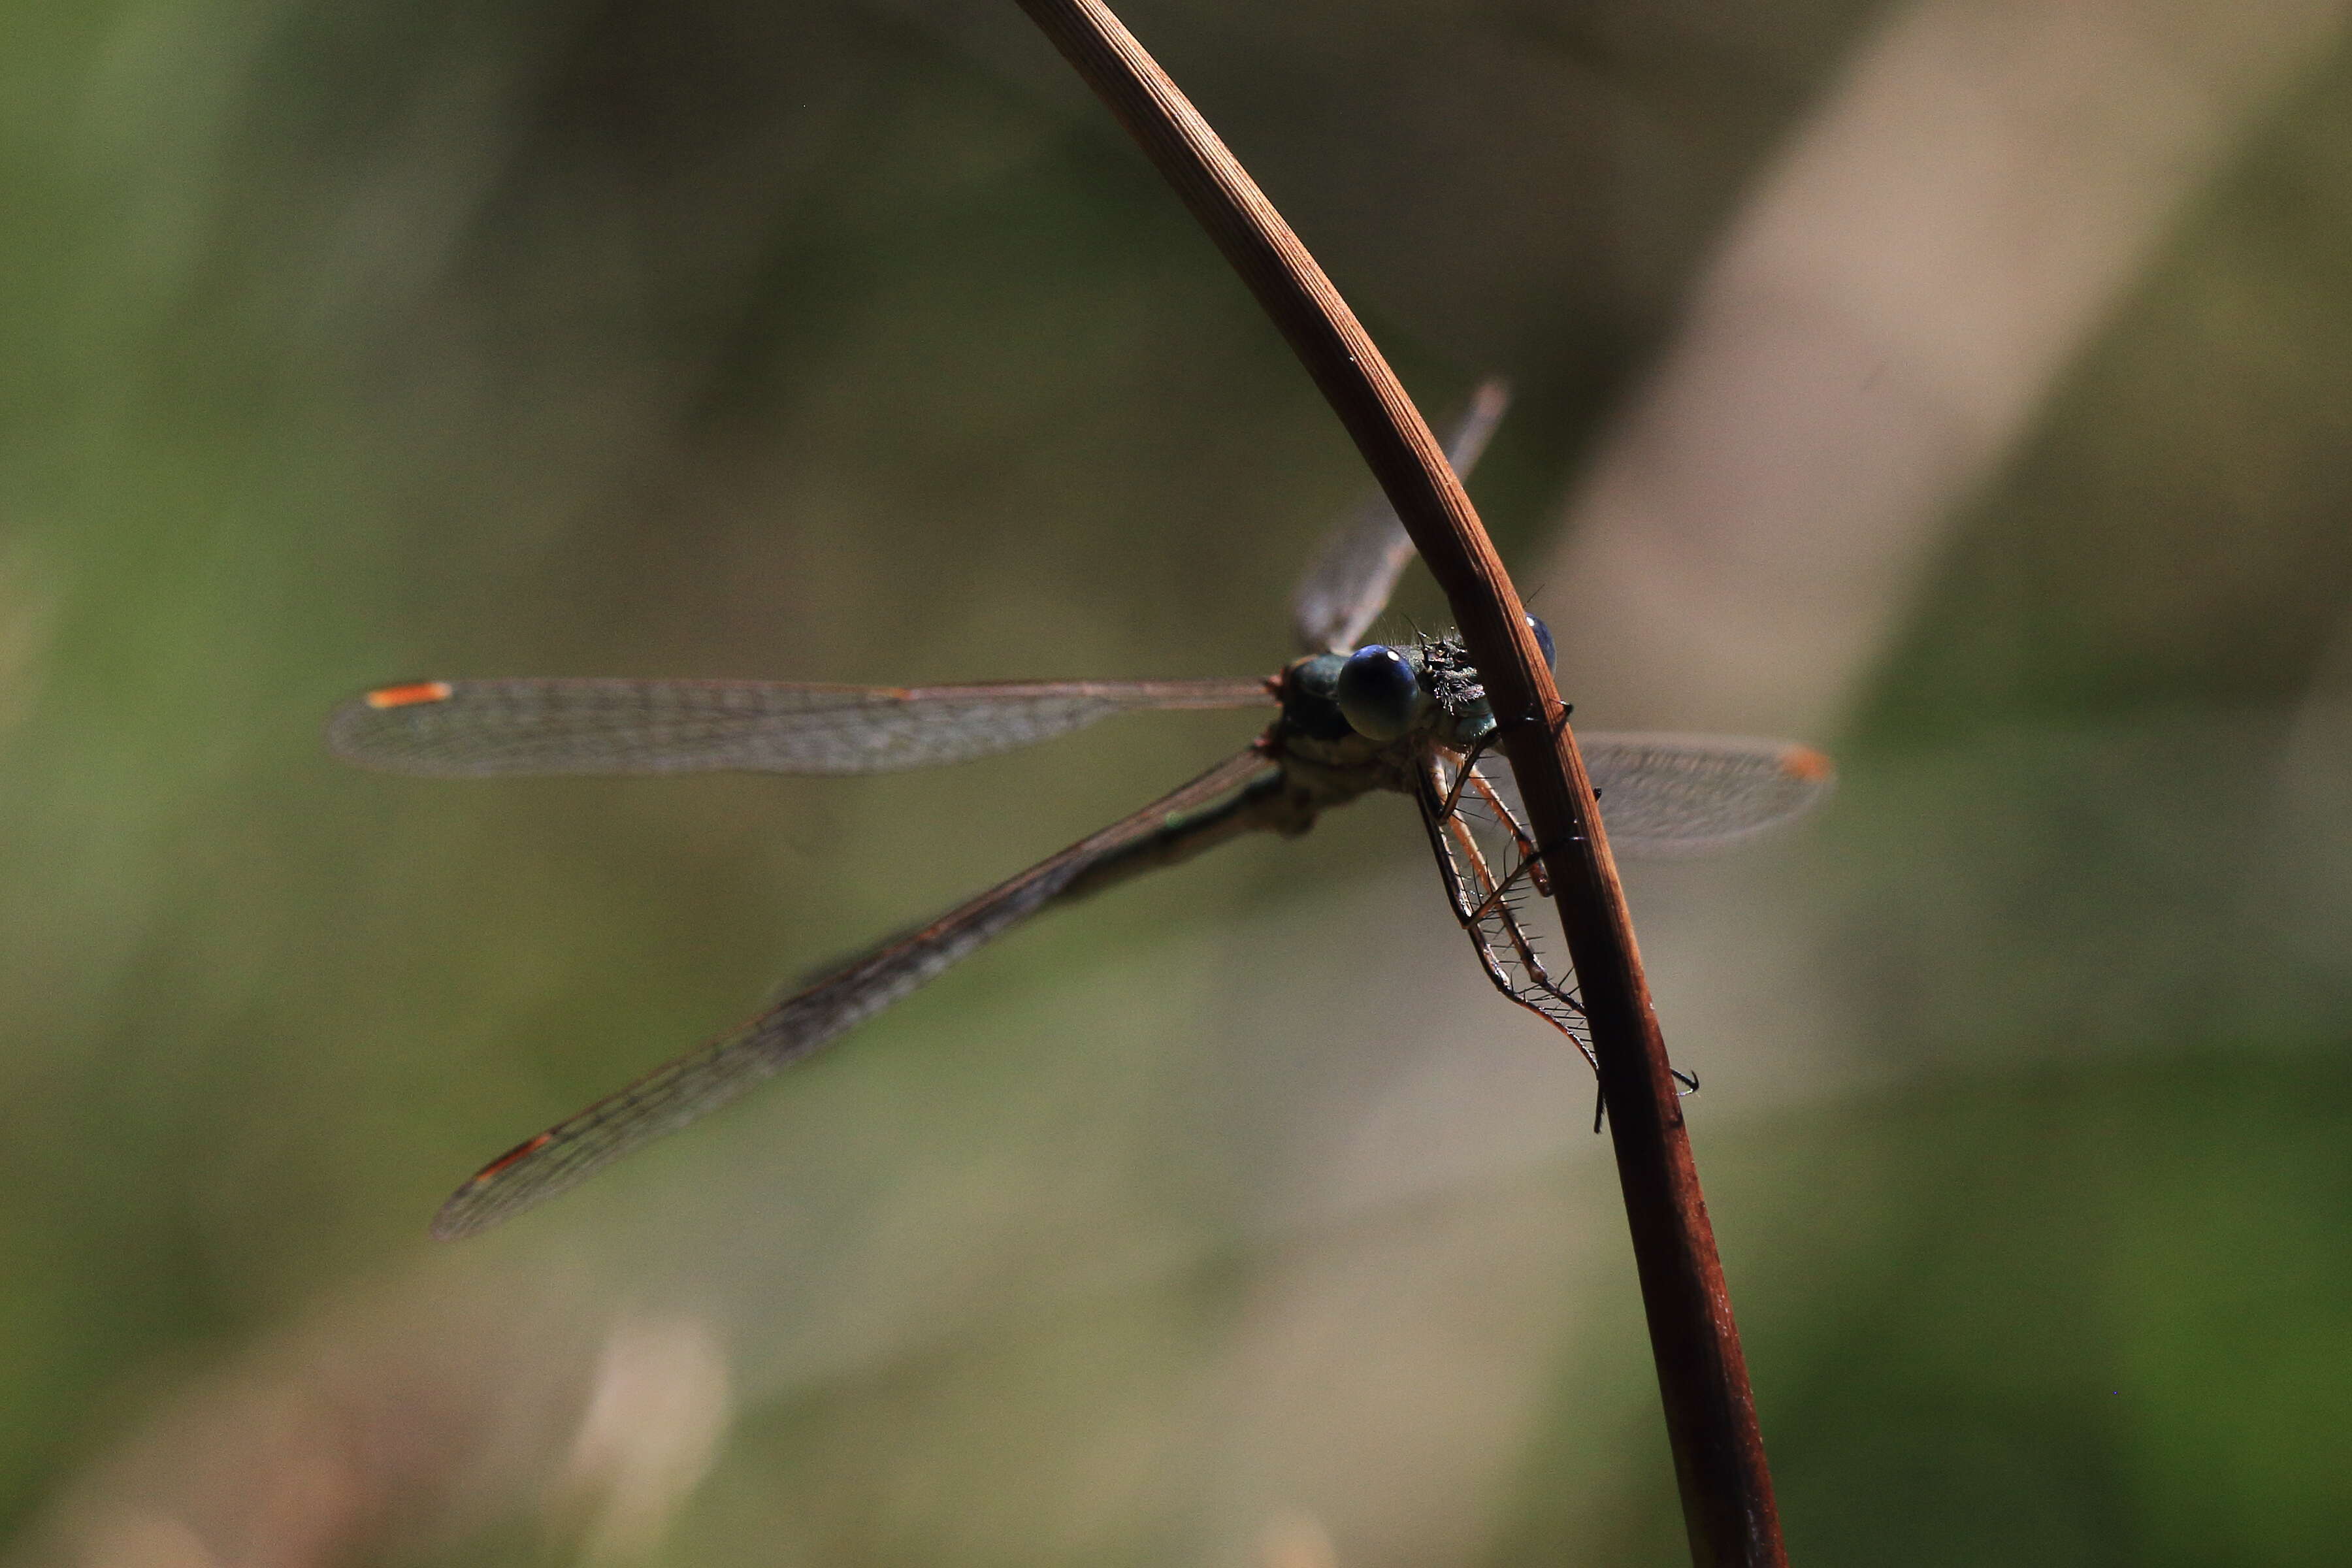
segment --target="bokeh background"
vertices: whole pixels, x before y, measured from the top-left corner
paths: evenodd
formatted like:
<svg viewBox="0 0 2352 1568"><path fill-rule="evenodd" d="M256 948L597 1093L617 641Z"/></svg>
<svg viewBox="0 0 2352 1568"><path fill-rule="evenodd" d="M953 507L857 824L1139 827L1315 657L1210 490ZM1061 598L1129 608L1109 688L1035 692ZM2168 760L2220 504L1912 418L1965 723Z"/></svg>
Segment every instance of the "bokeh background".
<svg viewBox="0 0 2352 1568"><path fill-rule="evenodd" d="M1012 6L961 0L406 5L141 0L9 7L0 62L0 1512L17 1563L547 1563L1401 1565L1680 1562L1681 1534L1611 1167L1580 1064L1483 988L1402 800L1356 806L1295 843L1243 844L1021 931L759 1097L483 1240L428 1245L431 1209L481 1159L749 1011L776 983L941 906L1157 794L1246 738L1250 715L1131 718L1030 753L887 779L417 782L341 770L320 749L322 715L357 688L425 674L675 674L864 681L1256 673L1286 658L1288 583L1364 479L1337 426L1213 250ZM1842 793L1802 828L1724 858L1628 870L1669 1041L1706 1088L1690 1105L1797 1560L1811 1563L2312 1563L2352 1528L2352 65L2340 5L2310 0L1135 4L1126 13L1313 244L1433 415L1500 370L1520 395L1473 492L1560 643L1580 721L1790 734L1836 752ZM1444 617L1417 576L1399 611Z"/></svg>

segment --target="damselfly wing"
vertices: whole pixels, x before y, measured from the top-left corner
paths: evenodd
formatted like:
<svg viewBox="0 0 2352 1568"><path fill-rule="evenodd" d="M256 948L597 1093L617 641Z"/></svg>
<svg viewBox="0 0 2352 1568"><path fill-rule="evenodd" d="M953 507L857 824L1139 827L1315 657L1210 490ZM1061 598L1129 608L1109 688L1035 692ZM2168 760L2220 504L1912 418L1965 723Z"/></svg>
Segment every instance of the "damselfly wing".
<svg viewBox="0 0 2352 1568"><path fill-rule="evenodd" d="M1506 765L1487 752L1497 724L1457 638L1417 636L1408 646L1356 645L1384 607L1412 550L1391 510L1376 502L1348 521L1328 541L1293 598L1293 624L1305 655L1271 677L1217 680L1011 682L903 688L654 679L463 679L415 681L375 689L341 706L328 721L327 742L337 755L369 768L426 776L668 773L723 770L816 774L868 773L967 760L1039 742L1124 713L1157 710L1274 708L1272 721L1247 747L1176 790L914 929L883 942L710 1043L672 1061L502 1154L461 1185L435 1218L436 1237L466 1236L554 1195L646 1142L695 1121L826 1044L1039 911L1253 831L1300 833L1322 812L1380 790L1416 799L1450 902L1495 986L1591 1055L1566 960L1546 955L1519 909L1542 879ZM1613 846L1685 854L1747 837L1811 807L1830 790L1833 771L1822 753L1791 743L1705 736L1589 734L1579 738ZM1507 402L1499 384L1482 387L1447 444L1457 474L1471 470Z"/></svg>

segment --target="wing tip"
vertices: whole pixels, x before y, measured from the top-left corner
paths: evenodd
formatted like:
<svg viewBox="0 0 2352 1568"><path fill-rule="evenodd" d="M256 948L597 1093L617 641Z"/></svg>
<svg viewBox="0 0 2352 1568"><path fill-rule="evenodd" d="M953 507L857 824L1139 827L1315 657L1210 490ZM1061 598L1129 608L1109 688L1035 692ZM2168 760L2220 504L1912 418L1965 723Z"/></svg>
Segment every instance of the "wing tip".
<svg viewBox="0 0 2352 1568"><path fill-rule="evenodd" d="M373 689L362 693L359 700L371 710L380 710L446 701L455 693L451 682L435 679L404 682Z"/></svg>
<svg viewBox="0 0 2352 1568"><path fill-rule="evenodd" d="M428 1237L435 1241L457 1241L477 1234L486 1224L468 1212L462 1201L467 1194L467 1189L462 1189L447 1200L436 1215L428 1228Z"/></svg>
<svg viewBox="0 0 2352 1568"><path fill-rule="evenodd" d="M484 1202L499 1175L554 1142L552 1131L539 1134L505 1152L476 1173L445 1201L429 1226L429 1235L436 1240L455 1240L474 1235L496 1223L511 1205Z"/></svg>
<svg viewBox="0 0 2352 1568"><path fill-rule="evenodd" d="M430 680L401 683L370 689L346 700L331 712L323 728L327 751L344 762L373 770L403 773L434 772L407 754L398 741L409 731L407 722L399 716L403 710L423 708L449 700L455 688L447 681Z"/></svg>
<svg viewBox="0 0 2352 1568"><path fill-rule="evenodd" d="M1785 775L1805 784L1825 785L1833 782L1836 775L1835 763L1827 754L1813 748L1799 744L1790 744L1783 749L1779 759L1780 769Z"/></svg>
<svg viewBox="0 0 2352 1568"><path fill-rule="evenodd" d="M480 1202L487 1178L487 1172L469 1178L446 1199L435 1214L428 1228L430 1238L438 1241L458 1240L478 1233L494 1222L495 1212L486 1213Z"/></svg>
<svg viewBox="0 0 2352 1568"><path fill-rule="evenodd" d="M536 1199L497 1201L489 1192L487 1175L476 1175L452 1194L436 1211L428 1227L428 1236L436 1241L456 1241L475 1236L497 1225L517 1207L528 1206Z"/></svg>

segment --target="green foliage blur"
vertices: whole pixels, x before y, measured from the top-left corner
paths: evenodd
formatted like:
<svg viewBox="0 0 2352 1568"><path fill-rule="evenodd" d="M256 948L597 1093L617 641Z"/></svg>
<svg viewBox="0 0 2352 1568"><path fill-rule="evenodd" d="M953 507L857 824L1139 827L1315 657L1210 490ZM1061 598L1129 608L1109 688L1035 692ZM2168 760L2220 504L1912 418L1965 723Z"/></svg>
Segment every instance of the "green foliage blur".
<svg viewBox="0 0 2352 1568"><path fill-rule="evenodd" d="M1248 739L1251 714L1127 719L1039 752L887 778L421 783L343 770L318 743L328 709L363 686L436 674L659 674L875 682L1259 673L1286 658L1288 583L1363 479L1341 434L1207 242L1009 5L151 3L11 7L0 71L8 263L0 289L0 1525L31 1534L153 1414L343 1305L492 1266L576 1305L710 1298L728 1326L738 1408L713 1468L629 1554L680 1563L1222 1562L1289 1510L1320 1518L1339 1563L1675 1563L1684 1550L1609 1166L1572 1071L1541 1079L1559 1142L1369 1206L1265 1205L1269 1184L1312 1192L1296 1128L1358 1113L1415 1048L1492 1070L1552 1046L1478 1011L1448 1041L1371 1042L1347 1025L1351 968L1465 970L1405 806L1372 804L1296 843L1245 844L1038 925L874 1024L826 1062L467 1253L422 1240L433 1205L481 1159L757 1006L770 986L964 895L1162 791ZM2352 58L2327 61L2189 216L1936 564L1849 733L1832 812L1747 877L1756 927L1794 927L1858 1060L1729 1066L1692 1110L1797 1560L1811 1563L2313 1563L2352 1528ZM1641 5L1480 20L1563 84L1549 114L1481 127L1412 6L1306 6L1266 49L1220 46L1238 8L1153 5L1128 15L1284 204L1433 413L1500 368L1521 396L1475 490L1508 554L1532 560L1580 458L1644 370L1744 180L1868 19L1852 5L1738 8L1696 47ZM541 1561L586 1549L519 1504L400 1549L421 1561ZM1459 1473L1349 1468L1318 1411L1376 1453L1385 1432L1488 1458ZM1279 1310L1323 1278L1397 1316L1385 1338ZM1475 1390L1375 1346L1511 1343ZM1675 1033L1672 942L1650 938L1679 1052L1720 1065L1741 1041ZM1348 892L1392 883L1433 905L1364 921ZM1636 900L1696 897L1667 871Z"/></svg>

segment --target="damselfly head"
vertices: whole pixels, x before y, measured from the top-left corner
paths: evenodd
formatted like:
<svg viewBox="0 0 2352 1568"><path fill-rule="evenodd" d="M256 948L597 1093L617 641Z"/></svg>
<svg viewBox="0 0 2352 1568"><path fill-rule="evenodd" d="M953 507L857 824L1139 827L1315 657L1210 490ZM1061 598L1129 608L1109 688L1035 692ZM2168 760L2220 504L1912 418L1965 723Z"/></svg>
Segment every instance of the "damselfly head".
<svg viewBox="0 0 2352 1568"><path fill-rule="evenodd" d="M1425 695L1414 663L1403 653L1388 646L1374 644L1360 647L1348 657L1337 679L1335 696L1339 710L1357 733L1381 744L1400 739L1412 729Z"/></svg>
<svg viewBox="0 0 2352 1568"><path fill-rule="evenodd" d="M1329 742L1355 736L1382 748L1418 733L1456 749L1475 743L1494 727L1485 689L1457 635L1417 634L1410 647L1367 644L1345 654L1323 654L1297 661L1286 669L1280 689L1287 725L1302 738ZM1548 662L1553 658L1553 639L1542 621L1530 614L1526 621Z"/></svg>

